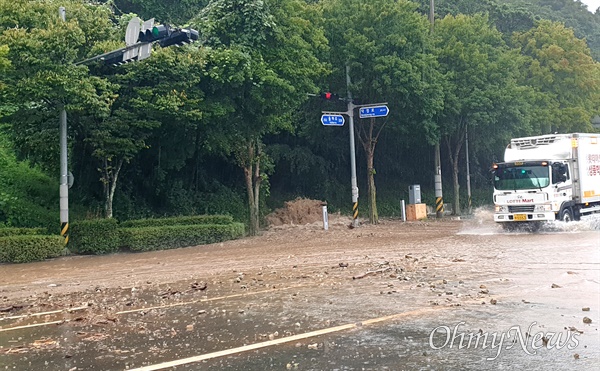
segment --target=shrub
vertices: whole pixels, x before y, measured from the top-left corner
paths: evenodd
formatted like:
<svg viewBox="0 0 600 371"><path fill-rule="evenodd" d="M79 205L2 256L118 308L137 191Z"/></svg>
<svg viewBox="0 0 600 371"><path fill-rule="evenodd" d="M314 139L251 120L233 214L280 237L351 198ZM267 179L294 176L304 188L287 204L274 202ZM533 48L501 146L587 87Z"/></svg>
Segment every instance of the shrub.
<svg viewBox="0 0 600 371"><path fill-rule="evenodd" d="M134 251L145 251L169 249L199 245L219 242L242 237L245 233L245 229L243 223L231 223L218 225L210 224L180 225L175 225L159 227L123 228L119 230L122 245Z"/></svg>
<svg viewBox="0 0 600 371"><path fill-rule="evenodd" d="M247 200L245 191L241 193L220 184L214 184L205 192L198 193L195 200L197 214L217 214L224 215L222 214L232 215L235 220L247 220L249 215L248 213Z"/></svg>
<svg viewBox="0 0 600 371"><path fill-rule="evenodd" d="M43 260L47 258L56 257L62 255L65 247L63 237L56 235L18 235L14 236L0 237L0 262L7 263L22 263Z"/></svg>
<svg viewBox="0 0 600 371"><path fill-rule="evenodd" d="M26 162L18 161L12 149L12 144L5 134L0 131L0 222L15 227L43 227L58 230L60 225L58 209L59 194L58 189L58 181L44 174L42 170Z"/></svg>
<svg viewBox="0 0 600 371"><path fill-rule="evenodd" d="M0 237L12 236L21 235L42 235L47 234L47 232L45 228L21 228L8 227L4 228L0 228Z"/></svg>
<svg viewBox="0 0 600 371"><path fill-rule="evenodd" d="M198 215L196 216L185 216L165 218L157 218L133 220L126 221L121 223L121 227L129 228L133 227L137 228L148 227L177 226L175 225L199 225L203 224L220 225L230 224L233 223L233 217L226 215Z"/></svg>
<svg viewBox="0 0 600 371"><path fill-rule="evenodd" d="M104 254L116 252L119 248L120 244L118 229L118 224L116 219L92 219L71 223L71 230L69 236L69 247L72 252L79 254Z"/></svg>

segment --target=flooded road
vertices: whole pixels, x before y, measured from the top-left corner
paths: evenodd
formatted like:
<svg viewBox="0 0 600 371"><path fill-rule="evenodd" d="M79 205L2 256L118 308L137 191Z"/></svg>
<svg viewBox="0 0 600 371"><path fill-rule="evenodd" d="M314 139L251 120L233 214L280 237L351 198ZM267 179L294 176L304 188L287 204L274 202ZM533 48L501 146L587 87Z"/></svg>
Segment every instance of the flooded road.
<svg viewBox="0 0 600 371"><path fill-rule="evenodd" d="M320 225L288 226L265 232L262 236L219 244L168 251L95 257L71 257L38 263L0 266L0 369L29 370L402 370L494 369L595 370L600 362L600 220L551 224L534 233L518 232L505 233L491 222L489 213L480 210L473 219L404 223L389 220L379 225L348 229L345 221L330 224L330 231L323 231Z"/></svg>

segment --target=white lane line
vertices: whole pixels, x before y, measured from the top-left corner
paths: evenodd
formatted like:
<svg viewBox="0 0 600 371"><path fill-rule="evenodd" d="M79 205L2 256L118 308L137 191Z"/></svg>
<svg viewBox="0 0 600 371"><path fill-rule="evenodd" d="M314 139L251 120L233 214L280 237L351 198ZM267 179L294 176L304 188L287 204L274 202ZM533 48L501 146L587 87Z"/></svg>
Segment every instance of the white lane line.
<svg viewBox="0 0 600 371"><path fill-rule="evenodd" d="M60 324L64 322L64 320L60 320L58 321L48 322L33 324L21 326L13 327L4 329L0 329L0 332L4 332L9 331L22 329L34 327L45 326L55 324Z"/></svg>
<svg viewBox="0 0 600 371"><path fill-rule="evenodd" d="M415 310L366 320L361 322L342 325L290 336L235 348L200 355L143 367L132 369L128 369L128 371L151 371L160 370L197 362L244 352L305 339L322 335L353 329L363 326L396 319L403 317L422 314L436 310L445 309L449 309L446 307L435 307Z"/></svg>
<svg viewBox="0 0 600 371"><path fill-rule="evenodd" d="M261 294L265 293L282 291L302 287L307 285L298 285L296 286L285 287L283 288L271 289L260 291L243 293L211 298L201 299L185 302L175 303L157 306L148 307L129 310L116 312L116 315L126 314L138 312L147 311L154 309L168 308L187 305L205 302L235 298Z"/></svg>
<svg viewBox="0 0 600 371"><path fill-rule="evenodd" d="M231 295L197 300L186 302L176 303L150 307L141 308L117 312L114 314L119 315L152 310L153 309L169 308L205 302L229 299L240 297L255 295L272 292L282 291L302 287L307 285L297 285L288 287L252 292ZM63 312L68 312L68 313L89 308L88 306L83 307L71 308L70 309L28 314L19 316L5 317L2 319L14 319L38 316L55 314ZM29 325L5 328L4 329L0 328L0 332L3 332L22 329L30 327L34 327L50 325L65 322L65 320L56 321L46 322Z"/></svg>
<svg viewBox="0 0 600 371"><path fill-rule="evenodd" d="M63 312L68 312L68 313L86 309L90 307L86 305L86 306L72 308L56 310L52 311L36 313L25 314L21 315L5 317L0 317L0 321L4 320L15 319L40 316L47 315L55 314Z"/></svg>

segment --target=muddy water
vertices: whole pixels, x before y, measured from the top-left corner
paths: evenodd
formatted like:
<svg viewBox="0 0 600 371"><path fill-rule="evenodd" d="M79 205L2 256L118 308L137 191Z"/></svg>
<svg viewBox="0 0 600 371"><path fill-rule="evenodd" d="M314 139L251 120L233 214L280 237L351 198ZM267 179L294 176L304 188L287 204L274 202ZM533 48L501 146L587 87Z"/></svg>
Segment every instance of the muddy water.
<svg viewBox="0 0 600 371"><path fill-rule="evenodd" d="M575 223L550 225L535 233L504 232L491 222L489 211L478 210L472 220L402 224L394 221L350 230L343 225L327 233L311 226L268 233L258 238L224 244L214 255L195 248L169 252L63 260L5 268L22 272L13 280L3 277L5 301L17 298L31 304L27 312L42 312L49 302L57 308L88 301L90 308L81 312L15 320L0 320L0 369L35 370L123 370L205 355L204 360L182 364L175 369L279 370L284 369L317 370L525 369L582 370L595 369L600 361L600 262L598 221L594 219ZM460 346L460 333L471 334L514 335L501 346ZM343 325L352 324L351 328L247 351L245 347ZM563 344L570 333L571 346L535 346L532 337L537 334L550 339L552 333L561 334ZM191 283L201 279L209 283L207 291L185 293ZM12 327L53 321L66 318L65 323L11 330ZM86 281L86 269L99 266L105 272ZM455 343L445 344L445 330L455 331ZM38 298L30 301L19 289L32 290ZM526 346L518 342L507 348L520 332ZM121 280L112 283L105 275L122 276ZM213 353L231 349L231 354L222 357ZM180 294L161 296L168 288ZM57 282L60 286L49 288L47 282ZM100 292L87 288L99 284ZM38 270L37 279L27 277ZM201 262L189 262L192 255Z"/></svg>

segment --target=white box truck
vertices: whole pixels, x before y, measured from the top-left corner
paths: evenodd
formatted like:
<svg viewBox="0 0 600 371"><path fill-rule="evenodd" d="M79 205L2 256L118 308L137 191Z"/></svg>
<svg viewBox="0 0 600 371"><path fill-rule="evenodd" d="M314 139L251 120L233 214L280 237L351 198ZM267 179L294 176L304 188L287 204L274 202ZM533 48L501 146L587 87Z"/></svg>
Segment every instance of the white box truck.
<svg viewBox="0 0 600 371"><path fill-rule="evenodd" d="M512 139L505 151L504 162L493 164L494 188L493 200L495 205L494 221L509 229L520 224L537 225L541 222L557 220L567 221L578 220L583 215L600 212L600 134L574 133L572 134L556 134L518 138Z"/></svg>

